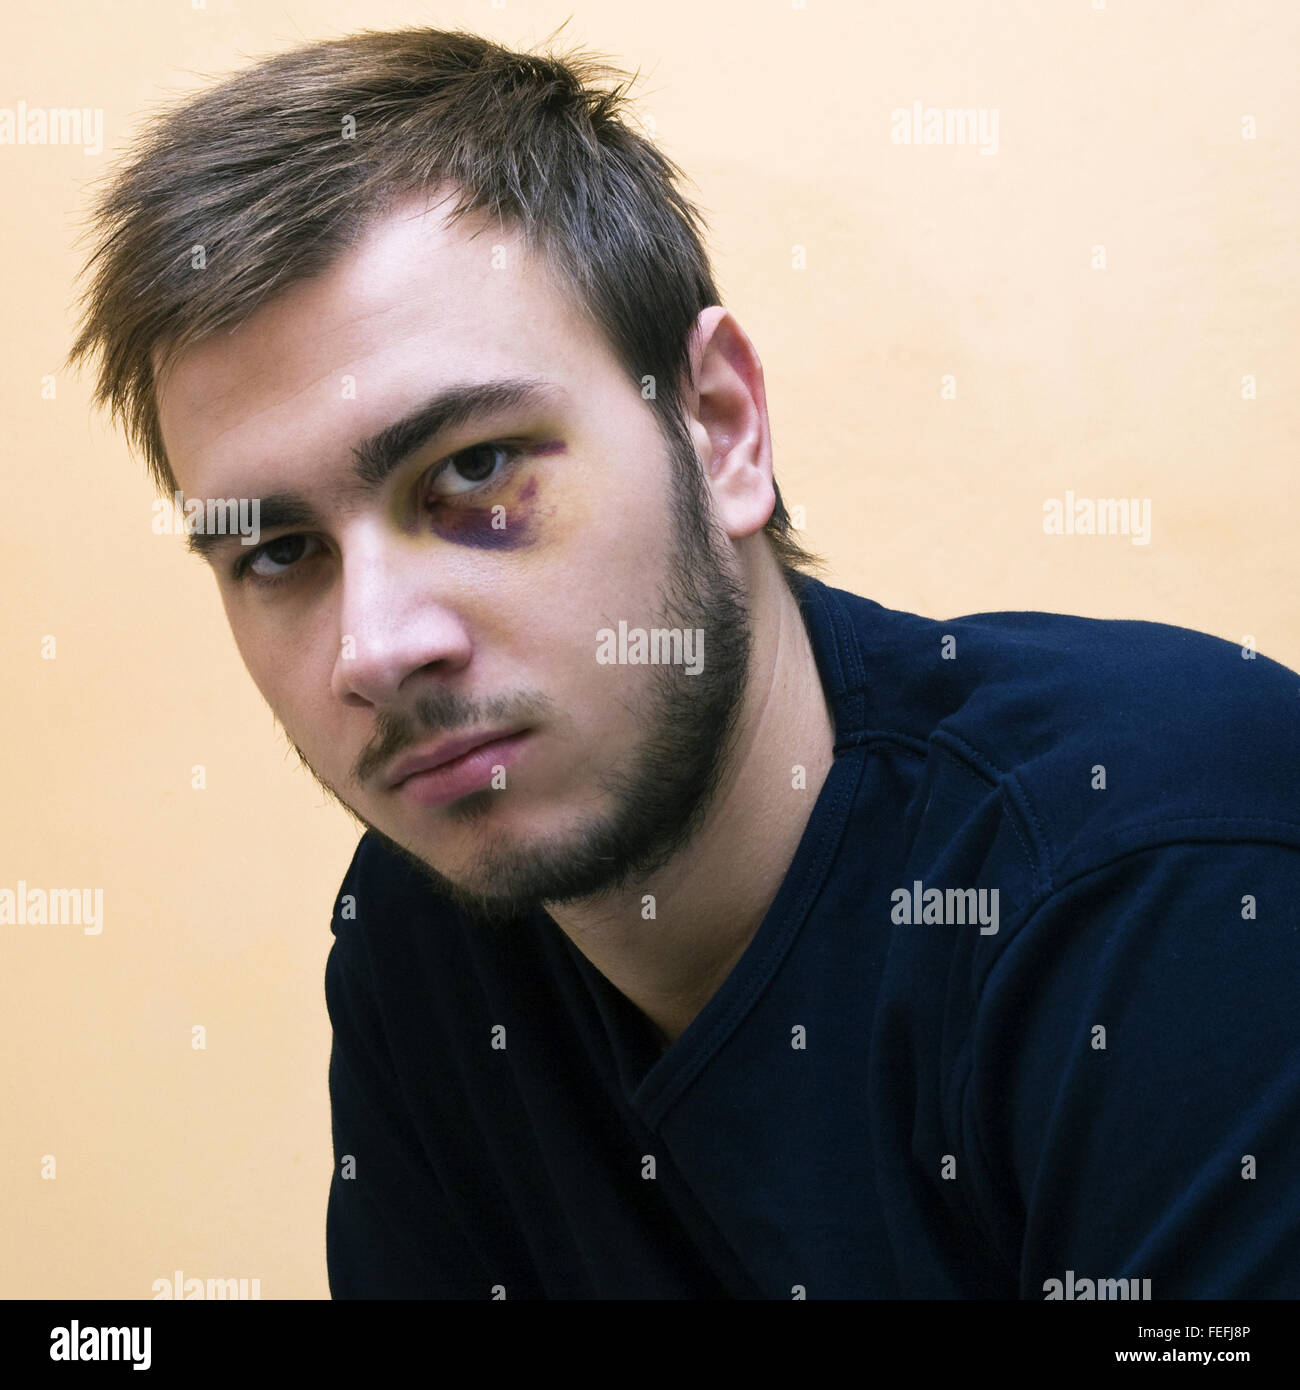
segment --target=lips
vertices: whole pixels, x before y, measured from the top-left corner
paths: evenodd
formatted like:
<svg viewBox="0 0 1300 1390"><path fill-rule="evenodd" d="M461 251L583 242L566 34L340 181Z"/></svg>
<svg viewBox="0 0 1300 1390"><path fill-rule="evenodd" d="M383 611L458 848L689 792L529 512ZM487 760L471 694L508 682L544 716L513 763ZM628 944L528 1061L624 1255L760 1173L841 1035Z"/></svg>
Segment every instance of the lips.
<svg viewBox="0 0 1300 1390"><path fill-rule="evenodd" d="M440 741L428 749L410 754L394 763L389 772L389 786L395 789L412 776L441 767L486 744L500 740L521 732L518 727L506 727L501 729L473 732Z"/></svg>

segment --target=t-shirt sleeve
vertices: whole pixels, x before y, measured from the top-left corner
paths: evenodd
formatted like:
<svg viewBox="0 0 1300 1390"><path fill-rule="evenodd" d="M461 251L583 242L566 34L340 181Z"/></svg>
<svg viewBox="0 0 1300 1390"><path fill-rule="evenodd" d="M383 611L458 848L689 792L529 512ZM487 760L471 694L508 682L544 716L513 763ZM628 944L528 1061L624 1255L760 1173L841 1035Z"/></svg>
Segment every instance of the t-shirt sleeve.
<svg viewBox="0 0 1300 1390"><path fill-rule="evenodd" d="M336 924L336 937L326 964L325 991L333 1038L329 1070L334 1168L328 1198L326 1241L329 1286L332 1298L491 1299L491 1284L459 1226L454 1211L410 1121L390 1056L357 922Z"/></svg>
<svg viewBox="0 0 1300 1390"><path fill-rule="evenodd" d="M999 1231L1005 1262L1019 1269L1020 1297L1042 1299L1051 1291L1049 1281L1149 1280L1151 1298L1295 1298L1300 1288L1300 850L1281 843L1182 842L1127 854L1078 878L1054 894L1011 937L981 988L958 1124L975 1156L988 1229Z"/></svg>

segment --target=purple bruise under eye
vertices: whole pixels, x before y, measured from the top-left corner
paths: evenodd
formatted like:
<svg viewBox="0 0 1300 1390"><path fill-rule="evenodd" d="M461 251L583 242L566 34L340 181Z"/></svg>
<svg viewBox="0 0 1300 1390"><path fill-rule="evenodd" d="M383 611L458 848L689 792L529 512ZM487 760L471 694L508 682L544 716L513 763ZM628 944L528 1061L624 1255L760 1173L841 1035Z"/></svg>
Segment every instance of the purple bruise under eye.
<svg viewBox="0 0 1300 1390"><path fill-rule="evenodd" d="M536 477L529 477L519 487L511 503L488 504L482 507L461 507L430 517L431 530L443 540L479 549L512 550L530 544L534 533L535 503L538 487ZM530 454L563 451L562 443L557 449L547 444L529 452ZM504 507L504 517L494 511L496 505Z"/></svg>

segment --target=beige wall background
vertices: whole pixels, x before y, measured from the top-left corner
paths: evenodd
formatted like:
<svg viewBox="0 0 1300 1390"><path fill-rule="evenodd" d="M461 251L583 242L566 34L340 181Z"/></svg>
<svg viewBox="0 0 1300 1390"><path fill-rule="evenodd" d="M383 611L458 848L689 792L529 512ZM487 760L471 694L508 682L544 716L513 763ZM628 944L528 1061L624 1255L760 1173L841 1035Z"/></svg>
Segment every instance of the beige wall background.
<svg viewBox="0 0 1300 1390"><path fill-rule="evenodd" d="M639 112L688 175L708 219L723 295L763 356L781 486L836 584L933 617L990 609L1039 609L1153 619L1208 630L1300 667L1295 569L1300 165L1300 11L1288 0L713 0L403 3L140 0L9 5L0 68L0 106L100 108L104 150L0 143L4 220L2 637L4 760L0 887L101 887L103 927L0 924L2 1296L150 1298L155 1278L257 1277L263 1298L325 1298L324 1217L331 1167L323 974L331 905L357 833L298 767L234 652L212 580L176 538L155 536L144 469L88 404L88 381L64 374L88 185L106 172L144 110L273 50L366 27L458 25L528 47L570 15L566 36L641 72ZM1043 502L1075 496L1150 499L1151 539L1044 534ZM997 110L999 146L896 144L891 112L913 106Z"/></svg>

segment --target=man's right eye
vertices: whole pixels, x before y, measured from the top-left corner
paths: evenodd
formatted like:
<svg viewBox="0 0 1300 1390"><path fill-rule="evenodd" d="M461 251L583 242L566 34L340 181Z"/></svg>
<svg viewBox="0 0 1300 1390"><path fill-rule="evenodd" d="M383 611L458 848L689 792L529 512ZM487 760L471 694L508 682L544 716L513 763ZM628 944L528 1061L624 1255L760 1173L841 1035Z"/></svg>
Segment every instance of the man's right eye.
<svg viewBox="0 0 1300 1390"><path fill-rule="evenodd" d="M272 585L284 579L293 567L316 551L305 548L314 545L318 550L320 543L309 535L291 534L279 537L258 547L238 562L235 571L235 578L240 581L250 577L260 586Z"/></svg>

